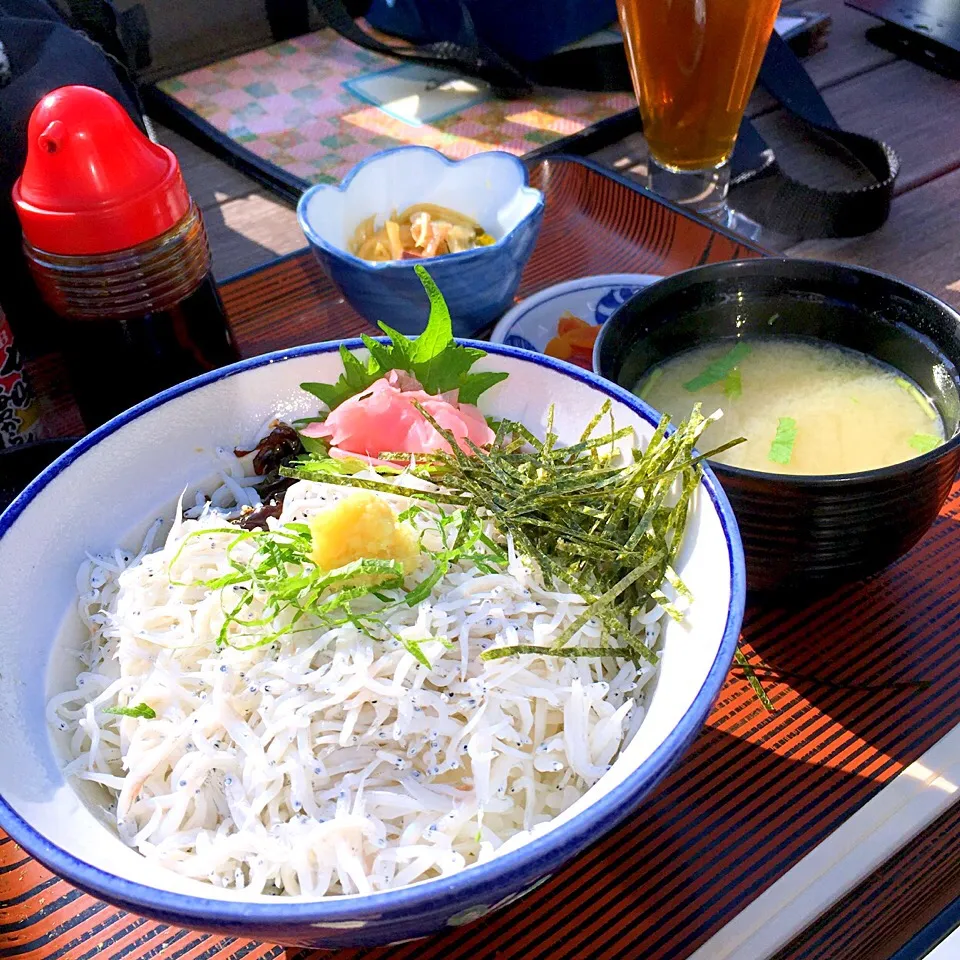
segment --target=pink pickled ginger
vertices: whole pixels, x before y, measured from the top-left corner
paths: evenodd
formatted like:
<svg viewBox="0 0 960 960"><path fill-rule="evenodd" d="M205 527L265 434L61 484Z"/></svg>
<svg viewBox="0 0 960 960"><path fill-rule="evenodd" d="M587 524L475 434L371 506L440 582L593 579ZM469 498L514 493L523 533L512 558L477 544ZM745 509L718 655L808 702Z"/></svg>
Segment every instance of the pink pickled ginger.
<svg viewBox="0 0 960 960"><path fill-rule="evenodd" d="M427 453L438 451L452 452L449 444L413 404L418 402L439 425L454 436L461 450L471 454L467 439L479 447L492 443L495 436L478 408L469 404L458 404L454 393L435 396L426 393L415 379L406 374L391 371L364 391L345 401L332 411L325 422L309 424L301 431L304 436L323 439L330 444L330 455L341 458L353 457L372 463L382 462L379 455L386 452Z"/></svg>

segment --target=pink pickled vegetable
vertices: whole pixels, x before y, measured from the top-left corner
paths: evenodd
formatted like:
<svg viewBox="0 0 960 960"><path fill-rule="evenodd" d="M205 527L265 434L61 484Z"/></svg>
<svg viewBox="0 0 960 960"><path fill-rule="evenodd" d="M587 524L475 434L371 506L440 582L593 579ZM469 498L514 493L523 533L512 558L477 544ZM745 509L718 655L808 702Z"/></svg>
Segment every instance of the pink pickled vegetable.
<svg viewBox="0 0 960 960"><path fill-rule="evenodd" d="M464 452L471 453L467 438L479 448L493 441L495 435L476 406L458 403L453 392L436 396L426 393L415 379L406 374L391 371L359 394L345 401L332 411L325 422L309 424L301 431L304 436L323 439L329 443L331 456L342 458L353 457L372 463L380 462L380 454L389 452L426 453L437 451L452 452L449 444L413 404L418 402L442 428L452 434Z"/></svg>

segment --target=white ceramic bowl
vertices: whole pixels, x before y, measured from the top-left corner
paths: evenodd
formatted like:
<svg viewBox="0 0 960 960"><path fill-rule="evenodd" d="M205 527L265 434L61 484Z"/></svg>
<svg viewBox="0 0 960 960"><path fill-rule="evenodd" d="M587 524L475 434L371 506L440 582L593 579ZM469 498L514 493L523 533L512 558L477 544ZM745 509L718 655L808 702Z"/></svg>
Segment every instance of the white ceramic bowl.
<svg viewBox="0 0 960 960"><path fill-rule="evenodd" d="M527 185L527 168L515 156L496 150L453 162L429 147L407 146L379 152L355 166L340 185L317 185L304 192L297 206L298 220L318 261L355 310L373 324L382 321L410 336L422 332L430 307L413 266L419 262L429 271L449 306L456 336L470 336L496 321L511 304L524 267L534 247L544 213L543 193ZM399 212L420 201L435 203L472 217L496 240L492 245L431 258L372 262L362 260L348 251L356 226L373 214L382 222L393 210Z"/></svg>
<svg viewBox="0 0 960 960"><path fill-rule="evenodd" d="M84 633L76 613L76 570L86 552L136 546L152 517L168 514L183 489L212 483L217 471L215 448L245 443L275 413L287 419L315 413L316 402L297 387L303 381L332 381L342 369L336 344L320 344L250 359L182 384L135 407L87 436L46 470L0 516L0 758L0 825L21 845L55 872L99 897L143 915L190 926L291 944L335 947L396 942L470 920L523 894L626 817L675 763L701 727L729 669L741 625L745 592L742 548L730 505L707 469L677 567L696 597L684 623L666 626L661 672L640 730L599 783L522 847L491 861L443 878L380 894L311 900L226 891L155 867L128 846L86 806L62 776L60 753L43 714L48 695L67 687L76 662L57 653L58 646L79 641ZM476 343L490 352L476 368L506 370L511 377L484 395L481 405L488 414L511 417L542 430L549 405L556 404L555 428L562 441L573 442L601 403L610 398L617 426L632 425L642 439L651 435L656 417L651 409L623 389L568 365L503 346ZM362 350L359 341L346 341L349 349Z"/></svg>
<svg viewBox="0 0 960 960"><path fill-rule="evenodd" d="M624 303L638 291L662 278L658 276L645 274L610 274L585 277L550 286L526 298L506 313L493 330L490 340L542 354L550 341L558 335L558 322L563 314L569 312L591 326L599 327ZM592 350L587 350L578 366L592 370Z"/></svg>

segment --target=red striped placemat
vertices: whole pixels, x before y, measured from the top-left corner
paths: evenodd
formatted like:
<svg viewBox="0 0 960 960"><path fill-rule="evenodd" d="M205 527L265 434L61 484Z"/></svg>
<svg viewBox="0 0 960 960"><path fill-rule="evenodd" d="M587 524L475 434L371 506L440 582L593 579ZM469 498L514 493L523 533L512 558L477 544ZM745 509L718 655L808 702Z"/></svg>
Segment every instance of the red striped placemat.
<svg viewBox="0 0 960 960"><path fill-rule="evenodd" d="M736 670L729 678L706 726L677 770L633 818L527 897L493 916L424 941L373 950L341 951L338 957L378 960L565 960L579 957L685 959L960 721L960 607L955 598L952 569L960 562L960 486L954 490L934 529L911 554L880 576L797 608L751 606L744 627L744 648L752 661L782 678L764 680L778 712L766 713ZM751 251L581 163L548 160L534 172L547 194L547 214L540 242L524 278L523 294L575 275L624 271L665 273L710 260L749 255ZM101 903L58 881L9 841L0 845L0 956L47 960L101 958L139 960L265 960L283 955L282 947L188 931L138 918ZM369 329L337 296L306 252L237 279L223 290L232 321L246 354ZM935 882L943 898L960 877L940 863L948 847L956 857L960 836L948 830L915 846L917 852L840 903L826 920L830 944L815 932L782 952L782 957L888 957L883 944L864 954L844 931L859 930L891 903L890 877L904 890L895 903L913 917ZM289 950L288 960L304 960L325 954ZM67 423L68 403L58 407Z"/></svg>

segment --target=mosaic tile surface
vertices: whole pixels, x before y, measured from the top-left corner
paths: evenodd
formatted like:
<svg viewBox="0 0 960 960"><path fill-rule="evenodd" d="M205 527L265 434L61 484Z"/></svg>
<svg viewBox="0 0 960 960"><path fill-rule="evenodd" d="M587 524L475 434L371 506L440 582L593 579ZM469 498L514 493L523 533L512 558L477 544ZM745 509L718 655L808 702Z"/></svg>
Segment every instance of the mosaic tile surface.
<svg viewBox="0 0 960 960"><path fill-rule="evenodd" d="M540 90L528 98L506 102L490 98L451 115L415 125L393 117L383 109L360 98L343 85L396 66L399 61L358 48L327 29L197 69L158 84L159 88L256 156L314 184L337 182L359 161L379 150L408 143L430 146L455 159L493 149L505 150L519 156L577 133L602 120L635 107L634 97L626 93L595 93L561 90Z"/></svg>

